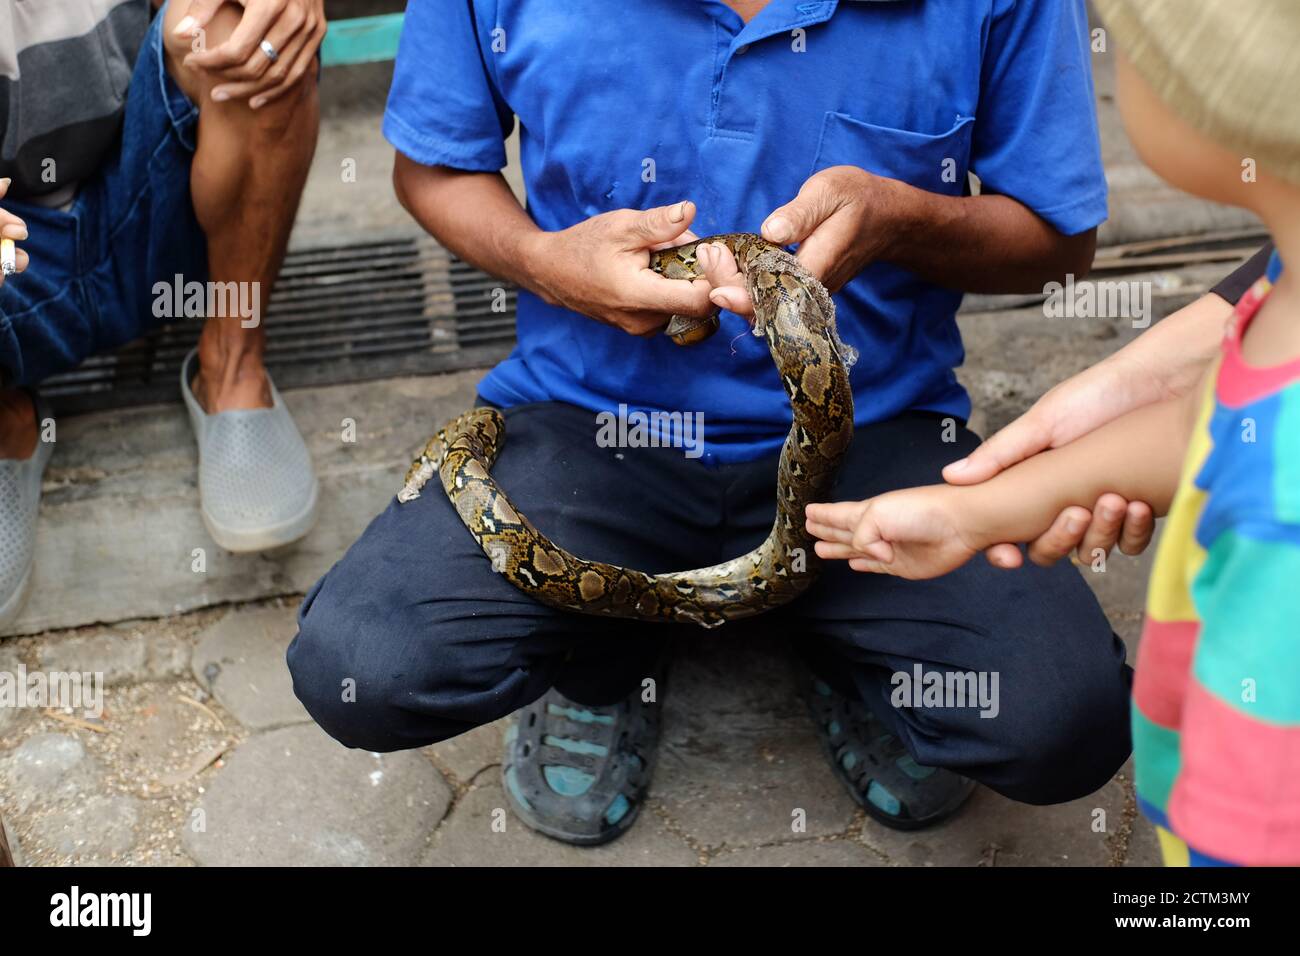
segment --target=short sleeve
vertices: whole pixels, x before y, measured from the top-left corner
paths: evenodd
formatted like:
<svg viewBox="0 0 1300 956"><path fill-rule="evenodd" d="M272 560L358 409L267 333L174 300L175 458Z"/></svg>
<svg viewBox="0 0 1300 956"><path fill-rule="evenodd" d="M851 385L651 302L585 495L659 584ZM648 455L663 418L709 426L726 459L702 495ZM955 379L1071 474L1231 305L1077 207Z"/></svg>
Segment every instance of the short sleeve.
<svg viewBox="0 0 1300 956"><path fill-rule="evenodd" d="M972 167L984 190L1017 199L1066 236L1097 227L1107 216L1107 188L1101 156L1091 71L1088 22L1083 0L995 0L984 57L978 113L972 148Z"/></svg>
<svg viewBox="0 0 1300 956"><path fill-rule="evenodd" d="M383 123L383 135L397 150L421 165L446 166L471 171L498 171L507 164L504 142L513 125L513 114L498 93L485 58L493 36L481 36L471 0L409 0Z"/></svg>

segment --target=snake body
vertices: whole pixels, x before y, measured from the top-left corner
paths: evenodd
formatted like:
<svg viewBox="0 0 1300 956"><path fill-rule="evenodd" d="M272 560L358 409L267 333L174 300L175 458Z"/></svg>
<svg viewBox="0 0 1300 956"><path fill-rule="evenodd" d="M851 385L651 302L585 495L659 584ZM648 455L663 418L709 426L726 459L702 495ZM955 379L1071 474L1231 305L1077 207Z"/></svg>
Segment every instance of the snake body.
<svg viewBox="0 0 1300 956"><path fill-rule="evenodd" d="M668 278L691 279L704 275L695 253L703 243L722 243L733 252L755 306L754 334L765 337L792 408L793 422L780 455L776 486L777 514L770 534L756 549L724 563L688 571L654 574L577 557L551 541L517 510L489 473L505 438L505 421L496 409L478 407L454 419L430 440L408 470L398 501L411 501L435 472L462 520L498 571L519 589L548 606L576 612L709 627L758 614L791 601L813 584L821 565L804 526L804 505L826 499L853 434L853 402L847 368L854 358L835 332L834 306L825 288L789 253L753 234L726 234L651 253L651 268ZM690 345L717 330L717 315L708 320L675 317L666 330L678 344Z"/></svg>

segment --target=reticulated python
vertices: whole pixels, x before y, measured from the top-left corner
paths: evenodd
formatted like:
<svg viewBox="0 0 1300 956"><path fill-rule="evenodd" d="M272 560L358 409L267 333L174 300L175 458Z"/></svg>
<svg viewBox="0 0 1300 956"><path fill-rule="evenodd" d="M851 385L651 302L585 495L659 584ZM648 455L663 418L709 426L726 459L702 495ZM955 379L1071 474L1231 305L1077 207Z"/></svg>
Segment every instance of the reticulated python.
<svg viewBox="0 0 1300 956"><path fill-rule="evenodd" d="M782 448L777 475L777 512L773 528L761 545L744 555L711 567L656 575L579 558L549 540L517 510L489 473L506 436L503 416L493 408L475 408L452 421L430 440L408 470L398 501L412 501L436 471L459 516L500 573L521 590L546 605L570 611L663 622L688 622L710 627L763 612L793 600L813 583L821 566L804 526L805 504L825 500L853 435L853 404L847 368L855 358L836 333L834 304L824 287L789 253L753 234L727 234L652 253L651 268L668 278L691 279L703 276L695 251L702 243L721 243L733 251L755 306L754 334L765 337L793 410L793 423ZM718 330L717 315L703 320L675 316L665 331L680 345L695 344Z"/></svg>

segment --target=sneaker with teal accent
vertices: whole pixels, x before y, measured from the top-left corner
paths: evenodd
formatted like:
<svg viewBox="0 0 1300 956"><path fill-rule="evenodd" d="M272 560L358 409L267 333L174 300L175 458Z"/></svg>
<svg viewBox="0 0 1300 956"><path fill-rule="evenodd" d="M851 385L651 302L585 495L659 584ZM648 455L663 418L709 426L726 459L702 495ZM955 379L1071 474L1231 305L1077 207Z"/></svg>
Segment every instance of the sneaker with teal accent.
<svg viewBox="0 0 1300 956"><path fill-rule="evenodd" d="M933 825L953 815L968 800L975 787L974 781L948 770L918 764L899 739L886 728L863 703L839 693L824 682L816 679L809 681L808 703L820 738L834 770L859 805L878 822L898 830L913 830Z"/></svg>
<svg viewBox="0 0 1300 956"><path fill-rule="evenodd" d="M641 810L654 768L660 729L660 703L642 703L640 688L615 705L594 707L574 702L553 689L534 703L518 711L506 734L503 773L504 789L515 813L531 828L554 839L577 845L601 845L627 832Z"/></svg>

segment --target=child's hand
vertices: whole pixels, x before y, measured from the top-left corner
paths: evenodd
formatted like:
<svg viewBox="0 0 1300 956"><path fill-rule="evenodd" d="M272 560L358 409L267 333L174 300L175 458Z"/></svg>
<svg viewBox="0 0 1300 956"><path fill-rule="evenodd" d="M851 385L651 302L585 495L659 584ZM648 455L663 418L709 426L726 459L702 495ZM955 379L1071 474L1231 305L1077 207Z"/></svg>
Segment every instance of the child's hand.
<svg viewBox="0 0 1300 956"><path fill-rule="evenodd" d="M962 489L936 485L893 492L863 501L808 505L806 528L819 539L815 552L824 559L847 559L854 570L889 574L911 579L935 578L963 565L980 550L981 545L962 524L956 505Z"/></svg>

